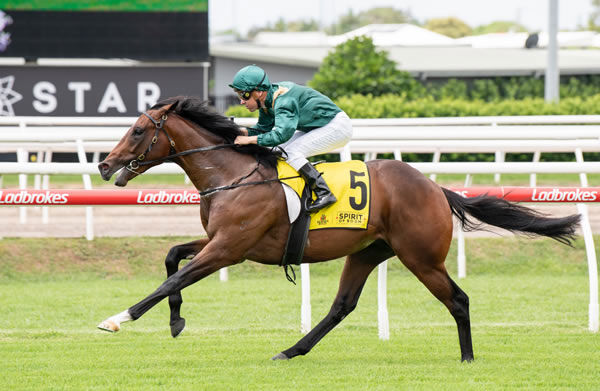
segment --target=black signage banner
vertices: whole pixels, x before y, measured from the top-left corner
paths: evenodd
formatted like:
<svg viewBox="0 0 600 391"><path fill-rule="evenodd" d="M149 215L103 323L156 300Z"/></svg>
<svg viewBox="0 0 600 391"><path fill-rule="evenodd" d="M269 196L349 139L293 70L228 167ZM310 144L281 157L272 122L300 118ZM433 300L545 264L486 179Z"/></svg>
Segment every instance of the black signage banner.
<svg viewBox="0 0 600 391"><path fill-rule="evenodd" d="M207 63L199 63L194 65L170 66L105 66L101 67L67 66L0 66L0 115L7 116L137 116L159 100L177 95L198 96L207 100L205 81Z"/></svg>
<svg viewBox="0 0 600 391"><path fill-rule="evenodd" d="M181 12L153 11L149 12L129 11L4 10L0 15L0 56L9 57L22 57L32 60L39 58L124 58L147 61L206 61L208 57L208 12L187 11Z"/></svg>

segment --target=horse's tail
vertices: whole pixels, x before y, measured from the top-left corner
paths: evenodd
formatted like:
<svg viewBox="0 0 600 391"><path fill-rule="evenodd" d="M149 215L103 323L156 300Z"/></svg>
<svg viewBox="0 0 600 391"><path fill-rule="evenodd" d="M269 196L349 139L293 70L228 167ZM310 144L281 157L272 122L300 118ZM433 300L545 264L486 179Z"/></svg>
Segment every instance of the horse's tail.
<svg viewBox="0 0 600 391"><path fill-rule="evenodd" d="M579 226L581 216L577 214L558 218L553 218L527 207L513 203L501 198L485 195L470 198L466 198L446 188L442 188L450 206L452 212L459 220L464 231L471 231L481 229L481 222L505 229L512 232L533 235L546 236L568 245L572 245L576 228ZM470 216L478 220L474 221Z"/></svg>

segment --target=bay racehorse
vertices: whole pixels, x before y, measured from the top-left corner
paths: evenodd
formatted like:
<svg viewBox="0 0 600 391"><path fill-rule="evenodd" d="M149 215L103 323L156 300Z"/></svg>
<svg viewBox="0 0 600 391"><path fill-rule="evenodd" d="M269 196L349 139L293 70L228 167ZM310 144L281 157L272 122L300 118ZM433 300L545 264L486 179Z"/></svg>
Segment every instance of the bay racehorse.
<svg viewBox="0 0 600 391"><path fill-rule="evenodd" d="M278 181L275 167L278 155L270 149L256 146L235 146L232 142L240 132L238 126L227 118L209 109L198 98L174 97L160 102L141 115L99 167L102 178L108 180L120 169L114 184L122 186L151 167L168 160L180 165L201 195L200 215L207 237L171 248L165 260L168 277L153 293L128 309L103 321L98 327L108 331L118 331L123 322L137 319L163 299L169 297L171 334L175 337L185 328L185 320L179 315L182 302L181 290L222 268L250 260L264 264L278 265L281 261L290 227L282 187ZM392 160L375 160L367 162L372 195L368 228L364 230L334 229L310 231L303 260L307 263L322 262L346 256L337 294L329 312L322 321L292 347L277 354L273 359L290 359L298 355L305 355L355 308L367 277L378 264L395 255L447 308L456 321L462 361L473 361L468 297L448 275L444 263L451 243L454 214L465 230L479 229L482 222L518 233L546 236L570 245L580 218L579 214L557 218L545 216L529 208L490 196L481 196L468 199L438 185L407 164ZM179 269L180 259L191 258L190 262Z"/></svg>

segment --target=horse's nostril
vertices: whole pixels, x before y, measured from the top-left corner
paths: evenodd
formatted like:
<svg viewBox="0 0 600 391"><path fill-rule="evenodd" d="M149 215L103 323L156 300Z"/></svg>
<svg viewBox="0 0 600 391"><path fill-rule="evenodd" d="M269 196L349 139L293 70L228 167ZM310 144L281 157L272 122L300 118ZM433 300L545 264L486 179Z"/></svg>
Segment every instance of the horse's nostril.
<svg viewBox="0 0 600 391"><path fill-rule="evenodd" d="M101 174L105 174L109 169L109 165L105 163L100 163L98 166L98 168Z"/></svg>

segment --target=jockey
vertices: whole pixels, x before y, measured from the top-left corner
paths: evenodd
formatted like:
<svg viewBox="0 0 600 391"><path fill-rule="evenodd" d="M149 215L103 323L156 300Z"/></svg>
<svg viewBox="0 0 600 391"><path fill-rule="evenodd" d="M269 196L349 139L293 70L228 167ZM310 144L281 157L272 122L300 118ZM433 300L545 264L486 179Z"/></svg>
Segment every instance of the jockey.
<svg viewBox="0 0 600 391"><path fill-rule="evenodd" d="M318 171L308 162L307 157L325 153L344 146L352 137L352 125L349 117L326 96L313 89L287 81L271 84L265 70L255 65L249 65L237 72L230 87L237 93L243 105L251 112L259 110L259 119L254 128L242 128L242 135L235 138L235 145L256 144L263 146L280 146L287 152L286 160L306 181L317 197L308 207L308 212L314 212L335 202L336 198L331 192L327 184Z"/></svg>

